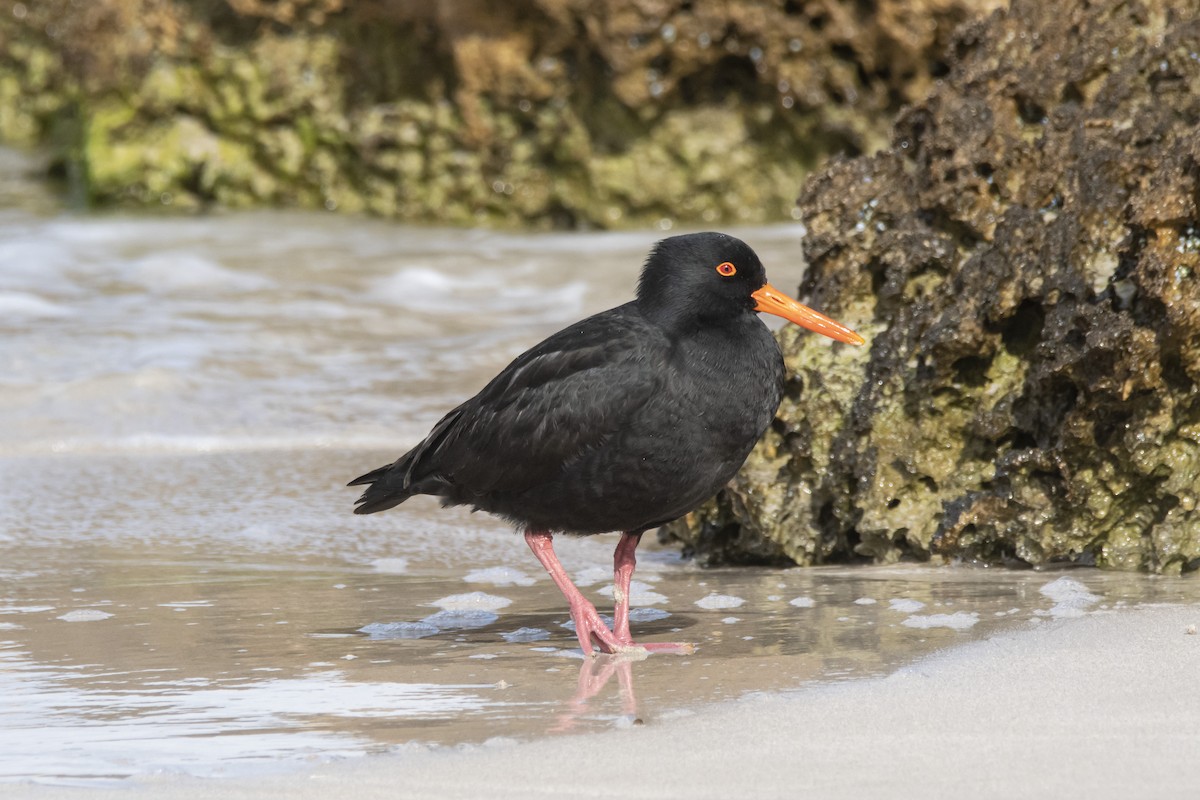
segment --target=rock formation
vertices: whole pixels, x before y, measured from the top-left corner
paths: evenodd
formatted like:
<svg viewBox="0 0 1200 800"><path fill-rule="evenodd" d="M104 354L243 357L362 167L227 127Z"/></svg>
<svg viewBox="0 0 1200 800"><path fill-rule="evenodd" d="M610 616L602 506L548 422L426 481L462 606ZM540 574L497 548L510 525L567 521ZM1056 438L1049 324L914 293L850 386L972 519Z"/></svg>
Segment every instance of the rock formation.
<svg viewBox="0 0 1200 800"><path fill-rule="evenodd" d="M819 563L834 559L944 558L1039 565L1063 561L1169 573L1200 567L1200 75L1200 17L1194 2L1016 0L1010 9L957 32L949 73L927 100L901 114L888 151L838 161L806 183L800 201L811 271L802 289L814 306L857 328L870 342L860 352L788 331L782 339L792 378L776 424L732 487L697 515L670 530L707 559Z"/></svg>
<svg viewBox="0 0 1200 800"><path fill-rule="evenodd" d="M498 5L480 0L87 0L12 2L0 16L0 143L50 145L58 154L58 169L81 202L138 207L293 206L369 212L414 221L580 227L689 223L710 225L790 219L798 180L830 154L870 152L885 143L887 126L902 104L920 99L944 67L941 57L955 25L1001 0L811 0L807 2L743 0L519 0Z"/></svg>

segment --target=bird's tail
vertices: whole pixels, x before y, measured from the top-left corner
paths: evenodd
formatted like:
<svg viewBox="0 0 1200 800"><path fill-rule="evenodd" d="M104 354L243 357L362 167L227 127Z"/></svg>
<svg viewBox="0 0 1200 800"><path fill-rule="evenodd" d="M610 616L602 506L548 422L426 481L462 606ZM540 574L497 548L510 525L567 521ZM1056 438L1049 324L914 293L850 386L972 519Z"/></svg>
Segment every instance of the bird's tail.
<svg viewBox="0 0 1200 800"><path fill-rule="evenodd" d="M397 461L371 471L351 481L347 486L368 485L357 501L354 514L369 514L389 509L403 502L416 493L406 478L407 456Z"/></svg>
<svg viewBox="0 0 1200 800"><path fill-rule="evenodd" d="M423 441L392 464L371 471L351 481L348 486L370 484L357 502L356 514L369 514L388 509L400 504L415 494L440 494L447 484L429 463L431 455L435 453L447 434L461 416L464 406L460 406L444 416Z"/></svg>

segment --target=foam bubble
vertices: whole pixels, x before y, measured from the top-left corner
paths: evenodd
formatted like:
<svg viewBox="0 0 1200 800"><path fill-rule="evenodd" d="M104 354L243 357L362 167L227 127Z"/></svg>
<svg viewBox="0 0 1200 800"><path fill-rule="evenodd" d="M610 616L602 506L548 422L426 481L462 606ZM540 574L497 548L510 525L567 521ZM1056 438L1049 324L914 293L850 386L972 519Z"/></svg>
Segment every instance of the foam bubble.
<svg viewBox="0 0 1200 800"><path fill-rule="evenodd" d="M499 615L489 611L476 609L474 610L443 610L422 619L421 622L428 625L432 625L440 629L468 629L484 627L493 623L499 619Z"/></svg>
<svg viewBox="0 0 1200 800"><path fill-rule="evenodd" d="M96 621L111 618L113 614L96 609L78 609L66 613L56 618L68 622L83 622Z"/></svg>
<svg viewBox="0 0 1200 800"><path fill-rule="evenodd" d="M511 605L511 599L476 591L472 592L447 596L434 601L428 604L446 611L468 611L479 610L493 612Z"/></svg>
<svg viewBox="0 0 1200 800"><path fill-rule="evenodd" d="M359 632L368 634L370 638L375 640L398 639L418 639L433 635L439 632L439 628L435 625L423 622L394 622L390 623L371 623L359 629Z"/></svg>
<svg viewBox="0 0 1200 800"><path fill-rule="evenodd" d="M400 557L393 557L389 558L381 558L373 560L369 565L377 572L388 574L402 574L406 572L408 567L408 563L407 559Z"/></svg>
<svg viewBox="0 0 1200 800"><path fill-rule="evenodd" d="M507 567L491 567L493 568L477 569L470 572L462 579L467 583L485 583L500 586L530 586L536 582L533 578L518 570Z"/></svg>
<svg viewBox="0 0 1200 800"><path fill-rule="evenodd" d="M907 598L894 598L889 601L889 610L898 612L911 614L925 607L925 602Z"/></svg>
<svg viewBox="0 0 1200 800"><path fill-rule="evenodd" d="M901 624L907 627L920 629L947 628L958 630L965 630L974 626L980 620L977 612L957 612L952 614L913 615L904 620Z"/></svg>
<svg viewBox="0 0 1200 800"><path fill-rule="evenodd" d="M695 605L707 610L711 610L733 608L739 607L745 603L744 599L736 596L713 593L695 602Z"/></svg>
<svg viewBox="0 0 1200 800"><path fill-rule="evenodd" d="M635 580L630 583L630 603L634 605L650 605L667 602L668 598L664 595L653 591L651 585ZM615 587L612 583L598 590L599 594L613 598Z"/></svg>
<svg viewBox="0 0 1200 800"><path fill-rule="evenodd" d="M800 596L790 600L789 605L800 608L812 608L816 604L812 597L805 596Z"/></svg>
<svg viewBox="0 0 1200 800"><path fill-rule="evenodd" d="M579 587L587 587L604 581L610 579L612 575L612 571L603 567L593 566L577 572L574 577L574 583Z"/></svg>
<svg viewBox="0 0 1200 800"><path fill-rule="evenodd" d="M1038 592L1056 603L1049 611L1050 616L1057 618L1072 618L1084 615L1089 607L1101 599L1098 595L1091 593L1084 584L1071 578L1063 576L1040 587Z"/></svg>
<svg viewBox="0 0 1200 800"><path fill-rule="evenodd" d="M529 642L540 641L549 638L550 632L542 628L528 627L521 627L519 629L501 634L502 638L511 643Z"/></svg>

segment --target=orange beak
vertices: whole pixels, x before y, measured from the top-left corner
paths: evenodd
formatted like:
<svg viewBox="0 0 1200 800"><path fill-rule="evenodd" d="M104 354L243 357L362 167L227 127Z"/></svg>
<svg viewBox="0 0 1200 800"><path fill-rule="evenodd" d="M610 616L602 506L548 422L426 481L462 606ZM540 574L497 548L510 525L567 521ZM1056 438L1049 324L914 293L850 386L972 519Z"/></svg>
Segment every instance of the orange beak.
<svg viewBox="0 0 1200 800"><path fill-rule="evenodd" d="M860 346L866 342L859 334L835 321L807 307L776 289L769 284L765 284L751 295L756 301L755 310L779 316L812 331L816 332L838 341Z"/></svg>

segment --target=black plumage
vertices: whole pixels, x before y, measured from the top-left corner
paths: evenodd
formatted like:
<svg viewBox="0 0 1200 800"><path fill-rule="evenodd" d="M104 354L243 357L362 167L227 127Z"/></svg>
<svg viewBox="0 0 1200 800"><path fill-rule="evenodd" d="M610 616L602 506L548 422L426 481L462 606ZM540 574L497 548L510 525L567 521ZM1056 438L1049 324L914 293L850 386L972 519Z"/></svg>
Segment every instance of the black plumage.
<svg viewBox="0 0 1200 800"><path fill-rule="evenodd" d="M717 232L670 237L656 245L645 264L635 300L568 326L518 357L472 398L448 413L417 446L394 462L355 479L350 485L367 484L355 513L372 513L390 508L417 494L436 495L447 505L466 505L502 516L538 537L553 558L548 539L552 533L591 534L620 530L629 537L682 516L719 490L736 472L773 417L782 396L784 363L776 341L755 311L768 310L845 341L862 343L858 335L786 298L766 283L765 271L756 254L743 241ZM582 648L590 652L590 643L577 618ZM635 537L627 553L631 574ZM591 632L605 648L605 636Z"/></svg>

